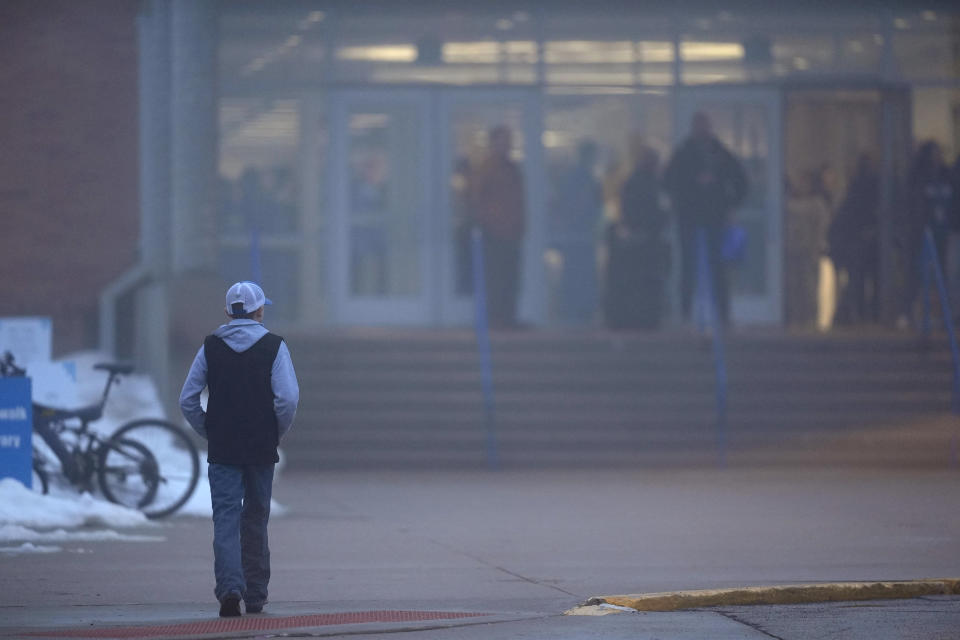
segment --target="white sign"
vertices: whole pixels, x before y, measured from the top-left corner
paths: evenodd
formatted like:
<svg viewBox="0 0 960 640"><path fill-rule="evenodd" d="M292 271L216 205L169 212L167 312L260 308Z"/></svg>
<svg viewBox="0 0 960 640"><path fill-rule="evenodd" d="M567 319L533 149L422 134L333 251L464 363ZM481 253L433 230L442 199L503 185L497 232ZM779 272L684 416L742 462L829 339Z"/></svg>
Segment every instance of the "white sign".
<svg viewBox="0 0 960 640"><path fill-rule="evenodd" d="M15 359L15 364L22 367L33 362L49 362L52 358L52 320L48 317L9 317L0 319L0 356L6 351L10 351Z"/></svg>

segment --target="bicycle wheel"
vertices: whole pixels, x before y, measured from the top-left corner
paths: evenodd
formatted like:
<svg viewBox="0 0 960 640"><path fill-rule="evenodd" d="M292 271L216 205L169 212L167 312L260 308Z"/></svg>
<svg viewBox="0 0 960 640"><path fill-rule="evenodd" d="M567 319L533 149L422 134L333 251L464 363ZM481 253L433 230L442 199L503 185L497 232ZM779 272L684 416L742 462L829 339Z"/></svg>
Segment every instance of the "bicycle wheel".
<svg viewBox="0 0 960 640"><path fill-rule="evenodd" d="M148 518L160 518L172 514L188 500L197 486L199 475L199 458L197 450L191 438L184 430L172 423L158 419L143 419L134 421L120 427L107 442L131 440L145 445L152 454L157 466L157 487L156 494L152 501L140 508Z"/></svg>
<svg viewBox="0 0 960 640"><path fill-rule="evenodd" d="M106 498L112 502L132 508L143 509L150 505L156 497L159 483L159 468L156 458L145 445L129 437L114 438L103 444L98 453L98 479L101 490Z"/></svg>

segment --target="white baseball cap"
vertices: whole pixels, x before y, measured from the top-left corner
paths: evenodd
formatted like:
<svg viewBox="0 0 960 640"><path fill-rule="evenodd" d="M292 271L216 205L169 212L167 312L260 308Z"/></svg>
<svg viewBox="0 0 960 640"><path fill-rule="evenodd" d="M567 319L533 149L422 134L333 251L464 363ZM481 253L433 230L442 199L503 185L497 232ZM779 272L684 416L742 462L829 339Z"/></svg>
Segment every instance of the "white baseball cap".
<svg viewBox="0 0 960 640"><path fill-rule="evenodd" d="M232 314L234 304L241 303L243 309L242 313L247 314L251 313L263 306L272 304L272 301L266 297L261 287L255 283L250 281L242 281L236 283L229 288L226 294L226 308L228 312Z"/></svg>

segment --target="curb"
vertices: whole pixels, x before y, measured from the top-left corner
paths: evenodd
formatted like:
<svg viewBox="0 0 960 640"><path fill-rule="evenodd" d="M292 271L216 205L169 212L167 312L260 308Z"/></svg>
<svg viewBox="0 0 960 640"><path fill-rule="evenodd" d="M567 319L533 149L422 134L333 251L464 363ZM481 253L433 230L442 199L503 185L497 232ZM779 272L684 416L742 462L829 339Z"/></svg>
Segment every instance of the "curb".
<svg viewBox="0 0 960 640"><path fill-rule="evenodd" d="M909 599L923 596L960 594L960 578L883 582L847 582L747 587L594 597L589 599L584 606L608 604L640 611L672 611L706 607L756 605L776 605L887 599Z"/></svg>

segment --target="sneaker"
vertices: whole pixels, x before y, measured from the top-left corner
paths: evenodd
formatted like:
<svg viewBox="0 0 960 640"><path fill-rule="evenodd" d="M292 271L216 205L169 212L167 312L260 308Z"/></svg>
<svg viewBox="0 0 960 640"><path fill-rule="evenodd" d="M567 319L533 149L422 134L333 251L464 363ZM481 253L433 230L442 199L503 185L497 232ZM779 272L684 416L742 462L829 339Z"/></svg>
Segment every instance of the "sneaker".
<svg viewBox="0 0 960 640"><path fill-rule="evenodd" d="M229 594L221 601L221 605L219 613L220 617L237 617L241 616L240 604L241 596L234 594Z"/></svg>
<svg viewBox="0 0 960 640"><path fill-rule="evenodd" d="M255 604L247 603L245 606L246 613L250 614L254 614L261 613L263 610L264 603Z"/></svg>

